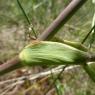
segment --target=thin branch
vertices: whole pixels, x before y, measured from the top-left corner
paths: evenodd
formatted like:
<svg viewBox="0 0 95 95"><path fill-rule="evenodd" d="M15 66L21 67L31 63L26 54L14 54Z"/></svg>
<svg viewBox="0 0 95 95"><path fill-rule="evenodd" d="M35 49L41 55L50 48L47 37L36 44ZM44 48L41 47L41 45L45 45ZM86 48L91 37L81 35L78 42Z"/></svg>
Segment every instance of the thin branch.
<svg viewBox="0 0 95 95"><path fill-rule="evenodd" d="M0 65L0 75L2 75L11 71L20 67L22 67L20 63L20 60L18 56L15 56L15 57L11 59Z"/></svg>
<svg viewBox="0 0 95 95"><path fill-rule="evenodd" d="M35 74L29 76L29 74L25 76L23 76L16 78L6 80L2 81L0 81L0 85L6 84L7 83L11 83L16 81L26 79L24 78L29 78L30 76L31 80L41 77L43 77L51 72L50 71L49 69L48 71L42 72ZM57 67L52 69L52 71L56 73L56 70L58 70L64 67L62 66L64 65L61 65Z"/></svg>
<svg viewBox="0 0 95 95"><path fill-rule="evenodd" d="M8 87L4 87L6 88L10 87L14 87L18 85L21 85L24 81L25 76L23 76L21 77L12 79L3 81L0 81L0 85L3 85L7 83L9 84ZM31 81L35 80L35 79L44 77L51 74L51 70L47 70L49 71L46 71L35 74L27 76L27 78ZM52 69L52 73L56 75L56 74L60 73L63 69L64 65L60 65L62 66L59 66L55 68ZM67 72L75 68L77 68L81 66L79 65L73 65L75 66L70 66L66 68L65 67L65 72ZM88 63L88 65L90 64L92 63Z"/></svg>
<svg viewBox="0 0 95 95"><path fill-rule="evenodd" d="M59 15L51 24L38 38L40 40L50 40L57 32L68 20L72 17L75 13L87 0L72 0L71 2Z"/></svg>

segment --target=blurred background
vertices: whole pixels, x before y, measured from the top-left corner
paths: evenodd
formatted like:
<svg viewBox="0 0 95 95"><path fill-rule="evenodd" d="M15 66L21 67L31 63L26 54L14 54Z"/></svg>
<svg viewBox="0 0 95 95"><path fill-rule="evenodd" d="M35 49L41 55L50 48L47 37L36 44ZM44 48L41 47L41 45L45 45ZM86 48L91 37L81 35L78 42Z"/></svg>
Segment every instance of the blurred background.
<svg viewBox="0 0 95 95"><path fill-rule="evenodd" d="M0 0L0 62L1 64L7 60L18 54L24 46L28 44L31 40L31 39L29 36L30 30L29 32L29 27L28 23L25 18L16 0ZM37 34L40 35L52 22L59 14L70 2L72 0L20 0L21 3L32 25ZM68 40L72 41L76 41L81 42L90 30L92 26L92 21L95 10L94 8L95 4L92 4L92 0L88 0L82 8L80 8L78 12L63 26L57 34L57 35L59 38ZM64 73L62 78L61 81L62 86L63 84L64 90L64 95L95 95L95 85L88 76L82 68L81 67L68 72ZM48 84L45 80L43 83L44 84L39 84L39 86L36 84L37 87L30 90L32 91L31 94L20 94L22 93L17 90L17 93L21 93L19 94L12 94L15 95L43 95L45 87L51 83L51 79L49 77L48 80ZM37 73L44 70L44 68L42 67L33 67L32 71L30 72L35 73ZM7 75L0 79L0 80L4 80L14 76L12 72L11 74ZM20 90L23 92L26 88L32 87L31 86L30 84L29 87L24 86L26 87ZM4 87L0 87L1 89L0 90L2 93ZM55 93L51 94L45 94L48 95L58 95ZM88 46L89 40L89 38L87 42L85 45ZM95 45L92 45L93 49L95 48ZM31 35L33 36L33 34L31 31ZM11 95L9 94L3 94L6 95Z"/></svg>

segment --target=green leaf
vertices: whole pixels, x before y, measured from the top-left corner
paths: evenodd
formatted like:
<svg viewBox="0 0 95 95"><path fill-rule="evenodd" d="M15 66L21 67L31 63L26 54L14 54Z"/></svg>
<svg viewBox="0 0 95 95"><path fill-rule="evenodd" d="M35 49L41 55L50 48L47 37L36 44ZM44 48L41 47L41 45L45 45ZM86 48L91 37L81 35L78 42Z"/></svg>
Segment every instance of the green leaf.
<svg viewBox="0 0 95 95"><path fill-rule="evenodd" d="M86 62L89 58L88 53L80 50L76 48L69 46L69 45L56 42L44 41L34 41L34 42L24 48L21 52L19 56L20 59L23 65L31 66L36 65L67 65L78 64L78 65Z"/></svg>
<svg viewBox="0 0 95 95"><path fill-rule="evenodd" d="M83 67L84 69L92 80L95 82L95 62L91 62L89 63L84 65Z"/></svg>
<svg viewBox="0 0 95 95"><path fill-rule="evenodd" d="M60 95L64 95L64 87L58 78L55 82L57 94Z"/></svg>
<svg viewBox="0 0 95 95"><path fill-rule="evenodd" d="M88 50L86 47L79 42L75 42L66 40L64 40L58 37L54 37L53 36L52 41L59 42L69 45L80 50L87 52Z"/></svg>

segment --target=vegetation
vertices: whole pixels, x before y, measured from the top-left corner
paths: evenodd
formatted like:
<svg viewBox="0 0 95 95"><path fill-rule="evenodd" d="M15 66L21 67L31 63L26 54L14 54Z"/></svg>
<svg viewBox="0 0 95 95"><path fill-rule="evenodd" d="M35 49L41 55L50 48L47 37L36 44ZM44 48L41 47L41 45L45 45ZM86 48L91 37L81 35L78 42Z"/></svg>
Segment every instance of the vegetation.
<svg viewBox="0 0 95 95"><path fill-rule="evenodd" d="M68 5L70 1L68 0L41 0L29 0L31 1L25 0L20 0L21 3L31 23L31 25L29 25L29 24L25 18L16 0L7 0L0 0L0 10L1 8L0 15L0 58L1 64L4 62L8 59L19 53L27 43L31 42L32 41L34 37L34 33L29 29L33 26L34 31L39 35L44 31L46 27L50 25L50 24L64 8ZM56 93L59 95L63 95L61 94L64 93L64 95L94 95L95 85L82 68L80 67L61 74L61 78L59 78L51 74L51 76L49 75L43 78L44 77L40 78L34 80L36 81L30 81L29 79L30 72L34 74L35 73L39 73L39 71L44 71L49 69L52 67L44 66L40 67L36 66L38 67L32 67L32 70L28 68L23 68L22 71L21 71L13 72L0 78L1 82L0 83L0 94L5 95L6 95L6 91L7 92L12 95L27 95L25 94L32 95L44 95L45 92L46 94L47 95L51 95L51 93L53 93L52 95ZM92 20L94 13L94 5L91 0L88 0L86 4L73 16L57 34L58 37L62 39L66 39L66 40L82 42L82 41L89 31L90 31L91 27ZM18 85L17 82L22 80L18 79L15 81L7 83L1 85L4 80L11 80L12 78L16 79L17 78L22 78L23 76L27 76L25 77L24 78L24 83ZM89 37L86 42L85 45L87 48L91 42L91 38ZM91 43L91 51L95 51L95 45ZM52 84L55 79L54 85L50 85ZM8 87L8 83L9 85L11 87ZM16 85L13 84L17 83L16 84Z"/></svg>

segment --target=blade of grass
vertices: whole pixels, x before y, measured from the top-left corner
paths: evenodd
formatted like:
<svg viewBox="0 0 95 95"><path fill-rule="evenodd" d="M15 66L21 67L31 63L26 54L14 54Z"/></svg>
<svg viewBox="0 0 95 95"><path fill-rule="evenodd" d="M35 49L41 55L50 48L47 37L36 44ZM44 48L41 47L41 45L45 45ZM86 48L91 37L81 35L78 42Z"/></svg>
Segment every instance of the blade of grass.
<svg viewBox="0 0 95 95"><path fill-rule="evenodd" d="M84 39L83 39L81 43L84 44L87 39L95 28L95 24L87 34Z"/></svg>
<svg viewBox="0 0 95 95"><path fill-rule="evenodd" d="M63 68L63 69L59 74L57 78L53 75L52 70L51 71L51 75L54 82L52 83L54 83L57 94L58 95L63 95L64 93L64 89L59 79L59 75L62 74L62 73L65 69L66 67Z"/></svg>
<svg viewBox="0 0 95 95"><path fill-rule="evenodd" d="M95 39L95 28L94 31L93 31L91 36L89 48L91 48L93 43L94 43Z"/></svg>
<svg viewBox="0 0 95 95"><path fill-rule="evenodd" d="M62 74L64 71L66 67L69 67L67 65L63 67L62 72L61 70L55 79L54 79L52 84L51 84L49 88L47 88L47 91L43 94L46 95L49 90L51 89L52 85L54 85L57 79L59 79ZM52 69L51 70L52 72Z"/></svg>
<svg viewBox="0 0 95 95"><path fill-rule="evenodd" d="M84 44L86 40L87 40L91 33L92 33L90 41L90 49L91 47L91 46L93 43L95 39L95 12L93 17L92 24L92 28L91 29L82 41L81 43ZM93 5L95 2L94 0L92 0ZM95 11L95 6L94 9Z"/></svg>
<svg viewBox="0 0 95 95"><path fill-rule="evenodd" d="M47 3L45 2L49 0L44 0L34 6L33 9L35 10L41 6L45 3Z"/></svg>
<svg viewBox="0 0 95 95"><path fill-rule="evenodd" d="M90 47L89 47L90 49L95 40L95 27L92 32L92 33L90 41ZM95 11L93 17L92 22L92 28L95 24ZM94 2L95 4L95 1L92 1L92 2L94 5L95 6ZM94 11L95 9L95 8L94 6Z"/></svg>
<svg viewBox="0 0 95 95"><path fill-rule="evenodd" d="M18 0L17 1L17 2L25 18L30 26L30 27L36 38L37 38L37 35L33 27L33 26L30 21L23 7L22 6L20 1Z"/></svg>

